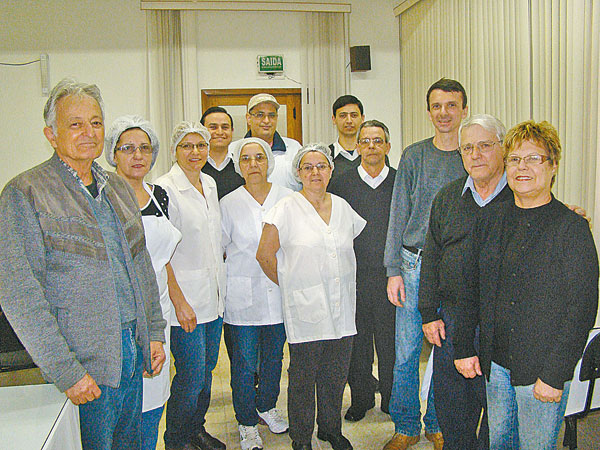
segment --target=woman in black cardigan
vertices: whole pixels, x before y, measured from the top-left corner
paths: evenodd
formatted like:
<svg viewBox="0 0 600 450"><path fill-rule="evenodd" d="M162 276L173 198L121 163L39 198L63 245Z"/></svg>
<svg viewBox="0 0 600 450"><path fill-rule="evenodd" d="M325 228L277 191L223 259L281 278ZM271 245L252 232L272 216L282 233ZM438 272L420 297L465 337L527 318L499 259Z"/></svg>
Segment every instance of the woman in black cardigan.
<svg viewBox="0 0 600 450"><path fill-rule="evenodd" d="M598 303L598 259L593 239L587 222L554 198L551 192L560 160L561 148L556 130L548 122L526 121L509 130L504 142L507 181L514 194L514 202L504 202L484 209L474 229L472 254L468 255L466 279L470 280L462 306L459 320L463 322L456 338L455 366L467 378L486 374L491 449L554 449L566 406L570 381L577 361L581 356L590 329L594 324ZM473 347L475 329L480 326L480 350L478 358Z"/></svg>

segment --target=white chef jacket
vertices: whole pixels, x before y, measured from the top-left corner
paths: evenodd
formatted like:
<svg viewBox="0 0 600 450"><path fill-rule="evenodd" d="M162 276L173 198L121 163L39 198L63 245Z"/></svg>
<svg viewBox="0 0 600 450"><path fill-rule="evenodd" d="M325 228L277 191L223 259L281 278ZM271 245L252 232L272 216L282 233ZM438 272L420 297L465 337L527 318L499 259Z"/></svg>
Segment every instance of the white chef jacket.
<svg viewBox="0 0 600 450"><path fill-rule="evenodd" d="M177 245L181 238L181 234L164 214L160 216L142 216L147 247L157 279L160 297L160 303L164 319L169 323L172 309L167 283L166 265L170 260ZM170 395L170 333L166 332L164 349L166 358L160 373L152 378L143 378L143 412L149 411L164 405ZM153 190L144 182L144 188L150 196L148 204L141 209L145 209L150 203L154 203L158 210L164 212L154 196Z"/></svg>
<svg viewBox="0 0 600 450"><path fill-rule="evenodd" d="M249 326L278 324L283 322L280 288L266 276L255 258L261 235L264 215L282 198L293 193L291 189L273 184L264 202L261 206L246 189L243 185L225 196L220 201L222 217L222 243L226 256L227 278L227 294L225 300L224 320L227 324Z"/></svg>
<svg viewBox="0 0 600 450"><path fill-rule="evenodd" d="M356 334L355 318L356 300L356 263L353 245L354 238L360 234L366 224L365 220L357 214L345 200L332 194L332 209L329 226L325 223L314 208L302 194L294 193L278 202L265 216L264 222L274 225L278 230L281 249L278 258L278 277L282 294L284 319L288 343L297 343L340 338Z"/></svg>
<svg viewBox="0 0 600 450"><path fill-rule="evenodd" d="M201 171L200 178L204 192L204 196L192 185L176 162L168 173L158 178L155 182L167 191L169 198L169 215L171 223L182 233L182 239L178 245L170 262L178 283L187 301L193 309L197 318L197 323L206 323L214 320L223 313L223 305L226 286L226 275L221 248L221 221L216 184L213 178ZM174 307L171 317L171 326L179 326Z"/></svg>

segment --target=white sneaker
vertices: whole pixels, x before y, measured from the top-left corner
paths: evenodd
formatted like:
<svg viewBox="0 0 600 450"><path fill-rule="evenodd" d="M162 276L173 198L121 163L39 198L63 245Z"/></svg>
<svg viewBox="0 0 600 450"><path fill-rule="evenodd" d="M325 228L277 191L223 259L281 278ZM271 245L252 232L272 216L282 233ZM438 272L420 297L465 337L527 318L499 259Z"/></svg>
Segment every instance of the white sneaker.
<svg viewBox="0 0 600 450"><path fill-rule="evenodd" d="M240 436L240 444L242 450L263 450L263 444L259 434L257 426L250 426L238 425L238 428Z"/></svg>
<svg viewBox="0 0 600 450"><path fill-rule="evenodd" d="M281 412L275 408L262 413L257 411L259 416L262 420L262 422L268 426L270 431L275 434L280 434L284 433L288 430L289 426L287 420Z"/></svg>

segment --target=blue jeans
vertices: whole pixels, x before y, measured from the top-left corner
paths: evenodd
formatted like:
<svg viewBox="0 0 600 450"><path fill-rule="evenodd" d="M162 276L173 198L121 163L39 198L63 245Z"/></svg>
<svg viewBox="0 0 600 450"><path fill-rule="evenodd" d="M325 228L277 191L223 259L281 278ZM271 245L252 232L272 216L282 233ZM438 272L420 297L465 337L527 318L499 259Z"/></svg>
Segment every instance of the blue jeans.
<svg viewBox="0 0 600 450"><path fill-rule="evenodd" d="M217 364L222 326L222 318L220 317L211 322L200 324L190 333L185 332L180 326L171 326L171 348L176 372L171 385L171 394L166 407L166 429L164 437L165 446L177 448L188 444L192 436L198 433L205 423L205 416L210 403L212 372Z"/></svg>
<svg viewBox="0 0 600 450"><path fill-rule="evenodd" d="M156 450L156 448L158 437L158 429L161 417L164 410L164 405L142 413L142 422L141 426L142 442L142 450ZM163 366L163 370L168 370L169 369Z"/></svg>
<svg viewBox="0 0 600 450"><path fill-rule="evenodd" d="M403 248L401 273L404 283L406 295L406 301L403 307L396 307L395 344L395 359L393 383L389 409L391 417L395 425L395 432L410 436L416 436L421 434L419 387L419 361L423 342L422 321L418 306L418 293L421 263L421 257ZM426 431L430 433L435 433L440 431L435 412L433 396L433 389L430 388L428 396L426 413L423 419Z"/></svg>
<svg viewBox="0 0 600 450"><path fill-rule="evenodd" d="M82 447L85 450L129 450L141 448L141 426L143 354L141 348L135 343L135 328L122 328L122 359L121 378L118 388L113 388L100 384L101 396L97 399L79 406Z"/></svg>
<svg viewBox="0 0 600 450"><path fill-rule="evenodd" d="M259 326L248 326L224 325L229 329L231 341L231 381L233 405L238 423L247 426L256 426L260 419L256 411L265 412L275 407L280 391L280 381L282 368L283 348L286 338L284 325L280 324ZM258 390L254 385L254 377L258 373Z"/></svg>
<svg viewBox="0 0 600 450"><path fill-rule="evenodd" d="M557 448L556 444L560 428L562 424L569 394L570 382L565 383L561 401L557 403L547 403L537 400L533 395L533 385L521 386L512 386L510 380L510 371L492 361L490 376L487 386L488 417L490 440L490 450L552 450Z"/></svg>

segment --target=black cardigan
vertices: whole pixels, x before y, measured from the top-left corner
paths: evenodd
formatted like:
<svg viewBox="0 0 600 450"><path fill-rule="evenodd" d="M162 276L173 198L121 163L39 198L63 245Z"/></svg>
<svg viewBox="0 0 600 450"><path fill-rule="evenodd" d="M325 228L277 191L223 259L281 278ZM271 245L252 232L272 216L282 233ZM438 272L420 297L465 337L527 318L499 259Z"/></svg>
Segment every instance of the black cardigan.
<svg viewBox="0 0 600 450"><path fill-rule="evenodd" d="M537 208L521 209L512 202L501 203L482 209L474 228L472 246L466 256L464 273L467 284L466 294L460 302L460 319L455 340L455 359L476 356L473 346L476 325L480 324L480 360L482 369L488 378L493 357L495 324L509 321L507 359L513 385L531 385L539 378L556 389L563 389L564 383L572 378L574 368L583 351L589 331L594 324L598 303L598 259L592 235L587 222L553 197L550 203ZM497 308L501 308L507 314L496 318ZM519 235L521 244L516 248L513 242ZM508 247L513 248L512 254L504 253Z"/></svg>

